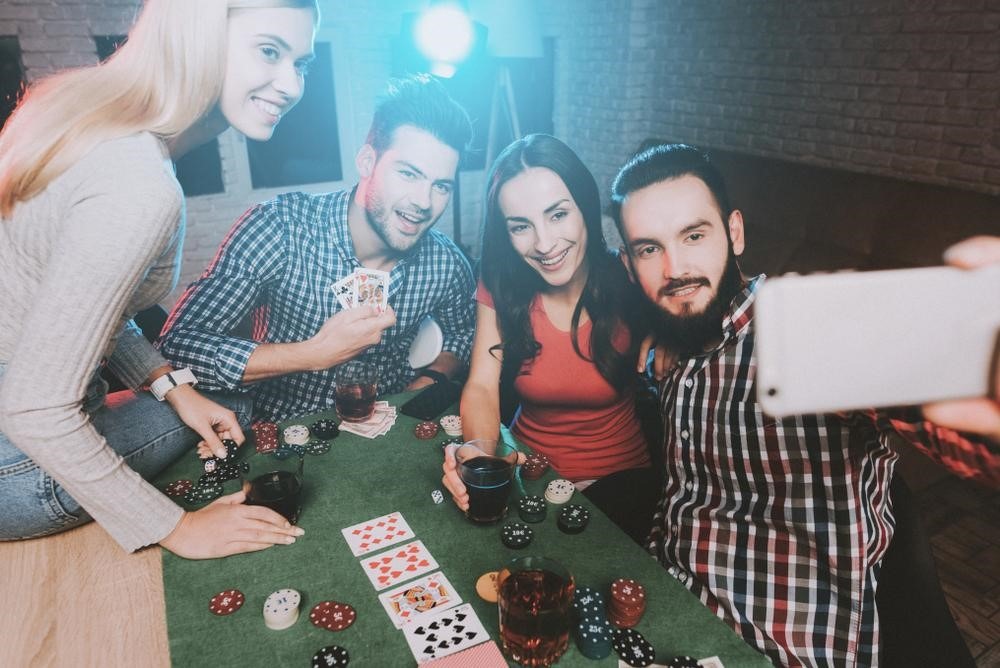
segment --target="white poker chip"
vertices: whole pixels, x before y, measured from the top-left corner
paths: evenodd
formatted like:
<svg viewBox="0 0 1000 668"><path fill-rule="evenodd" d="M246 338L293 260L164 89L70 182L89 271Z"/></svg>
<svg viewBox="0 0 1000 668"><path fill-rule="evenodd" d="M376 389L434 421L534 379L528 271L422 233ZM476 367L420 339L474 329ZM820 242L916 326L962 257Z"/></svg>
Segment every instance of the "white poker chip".
<svg viewBox="0 0 1000 668"><path fill-rule="evenodd" d="M266 600L263 609L263 613L265 625L272 630L281 630L289 628L297 621L299 614L299 606L301 602L301 597L298 591L291 589L280 589L269 595Z"/></svg>
<svg viewBox="0 0 1000 668"><path fill-rule="evenodd" d="M546 501L558 505L564 504L570 500L575 490L573 483L564 479L557 479L548 483L544 494Z"/></svg>
<svg viewBox="0 0 1000 668"><path fill-rule="evenodd" d="M286 444L291 445L304 445L309 441L310 433L308 428L303 425L292 425L283 429L283 438Z"/></svg>
<svg viewBox="0 0 1000 668"><path fill-rule="evenodd" d="M457 415L446 415L440 419L441 426L447 435L452 436L462 436L462 424L461 417Z"/></svg>

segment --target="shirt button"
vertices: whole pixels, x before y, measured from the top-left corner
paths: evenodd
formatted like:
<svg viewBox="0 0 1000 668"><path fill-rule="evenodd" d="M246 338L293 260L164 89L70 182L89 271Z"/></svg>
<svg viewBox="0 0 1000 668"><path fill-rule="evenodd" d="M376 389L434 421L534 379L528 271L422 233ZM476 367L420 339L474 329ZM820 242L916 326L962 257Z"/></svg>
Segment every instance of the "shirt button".
<svg viewBox="0 0 1000 668"><path fill-rule="evenodd" d="M683 572L680 572L677 577L677 578L682 584L686 582L688 578L687 574Z"/></svg>
<svg viewBox="0 0 1000 668"><path fill-rule="evenodd" d="M677 572L677 570L675 567L671 567L667 569L668 574L672 576L676 576Z"/></svg>
<svg viewBox="0 0 1000 668"><path fill-rule="evenodd" d="M671 527L671 531L672 535L676 536L678 533L678 529L676 525L674 525Z"/></svg>
<svg viewBox="0 0 1000 668"><path fill-rule="evenodd" d="M689 433L687 429L683 429L680 433L682 439L686 439L689 437Z"/></svg>
<svg viewBox="0 0 1000 668"><path fill-rule="evenodd" d="M693 385L693 380L689 378L687 379L686 379L684 384L685 384L686 387L691 388Z"/></svg>
<svg viewBox="0 0 1000 668"><path fill-rule="evenodd" d="M684 484L686 490L691 491L693 488L693 484L690 480Z"/></svg>

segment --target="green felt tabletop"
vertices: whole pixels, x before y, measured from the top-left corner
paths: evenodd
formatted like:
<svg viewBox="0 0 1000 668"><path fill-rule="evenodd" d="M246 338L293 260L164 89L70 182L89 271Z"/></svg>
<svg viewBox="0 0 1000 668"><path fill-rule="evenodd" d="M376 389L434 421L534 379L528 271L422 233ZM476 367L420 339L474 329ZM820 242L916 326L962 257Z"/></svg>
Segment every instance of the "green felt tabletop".
<svg viewBox="0 0 1000 668"><path fill-rule="evenodd" d="M506 548L500 540L500 526L475 526L466 520L441 485L441 442L448 438L443 431L436 438L421 441L412 434L417 420L400 414L389 434L372 440L342 432L326 455L306 456L303 510L298 524L307 532L295 544L216 560L188 561L163 550L163 573L170 652L173 666L254 667L307 666L316 650L335 643L349 650L352 666L415 666L403 633L394 627L378 600L376 592L340 532L344 527L399 510L466 603L471 603L493 639L499 641L497 606L477 597L474 583L482 573L500 568L508 559L529 554L550 557L566 565L577 583L606 590L616 577L633 577L647 587L647 610L636 628L653 644L659 661L682 653L700 658L717 655L727 668L771 665L719 620L645 552L577 492L572 501L592 508L589 528L579 535L566 535L556 528L557 509L550 505L546 522L531 525L536 534L531 545L519 551ZM262 608L267 595L280 588L293 588L302 593L301 617L292 628L272 632L263 623ZM332 632L312 626L307 617L311 606L326 599L349 603L357 610L357 621L345 631ZM213 594L235 587L246 595L245 606L230 616L215 616L207 608ZM160 488L181 477L196 480L202 468L193 453L181 459L155 481ZM578 653L571 636L569 649L559 662L560 666L617 665L616 655L595 662ZM542 494L551 472L540 480L524 482L528 493ZM330 413L322 413L280 424L309 423ZM430 493L439 488L445 495L445 503L434 505ZM251 443L241 449L243 457L256 456ZM397 405L410 396L405 394L390 398ZM236 491L238 482L230 481L225 491Z"/></svg>

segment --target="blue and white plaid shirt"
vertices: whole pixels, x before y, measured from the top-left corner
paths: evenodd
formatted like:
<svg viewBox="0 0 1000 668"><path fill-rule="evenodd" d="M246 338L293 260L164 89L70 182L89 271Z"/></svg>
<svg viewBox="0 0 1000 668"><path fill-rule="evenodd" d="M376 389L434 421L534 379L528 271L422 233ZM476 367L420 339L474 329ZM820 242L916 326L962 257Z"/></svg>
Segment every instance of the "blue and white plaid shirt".
<svg viewBox="0 0 1000 668"><path fill-rule="evenodd" d="M333 370L289 374L249 384L242 381L247 362L259 343L301 342L313 336L328 319L342 309L330 286L362 266L354 253L346 215L354 190L318 195L290 193L251 208L234 226L201 278L190 285L172 312L159 345L162 353L175 367L191 367L204 390L247 390L253 394L255 416L276 420L325 409L333 404ZM390 272L389 302L396 314L396 324L383 333L382 341L360 357L379 366L381 395L402 391L416 375L408 362L408 351L423 317L430 314L443 330L443 349L468 362L474 330L476 285L470 263L454 243L437 230L430 230ZM253 314L252 339L238 337L233 330Z"/></svg>

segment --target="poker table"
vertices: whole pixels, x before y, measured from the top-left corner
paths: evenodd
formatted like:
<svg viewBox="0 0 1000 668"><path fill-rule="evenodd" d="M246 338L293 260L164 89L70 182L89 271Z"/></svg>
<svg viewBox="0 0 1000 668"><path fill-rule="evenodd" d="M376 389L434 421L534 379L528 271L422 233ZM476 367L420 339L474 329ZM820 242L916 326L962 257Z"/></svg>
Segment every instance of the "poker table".
<svg viewBox="0 0 1000 668"><path fill-rule="evenodd" d="M161 551L171 661L174 666L307 666L318 649L335 644L348 649L352 666L403 666L416 664L402 631L395 628L379 601L375 590L341 533L341 528L399 510L417 537L426 546L465 604L470 602L493 639L499 643L497 606L478 597L474 585L481 574L498 569L511 558L528 555L547 556L565 565L577 583L606 591L613 580L622 576L640 581L646 588L647 610L636 627L654 646L658 664L676 655L720 658L726 668L770 665L766 659L743 641L577 491L571 502L591 508L591 522L581 534L563 534L555 525L559 507L550 505L546 521L532 525L534 540L526 549L510 550L500 541L501 524L481 527L468 522L441 485L442 442L449 438L444 432L424 441L414 436L415 419L400 414L388 434L371 440L342 431L325 455L305 455L303 505L299 524L306 532L295 544L216 560L192 561ZM302 593L301 616L291 628L276 632L265 627L262 611L266 596L281 588L292 588ZM356 621L346 630L332 632L309 623L309 609L325 599L348 603L357 611ZM181 459L154 481L162 489L176 479L197 480L203 468L192 454ZM219 616L208 610L213 595L231 588L243 592L246 604L231 615ZM569 649L559 662L560 666L617 665L617 655L593 662L578 651L571 634ZM523 482L528 494L543 494L547 481L555 477L550 469L540 480ZM283 422L278 425L305 424L333 414L322 413ZM250 441L241 450L241 457L259 457ZM445 502L434 504L432 490L444 491ZM401 405L411 394L388 397L394 405ZM229 481L225 492L236 491L239 482ZM510 518L518 519L512 506Z"/></svg>

